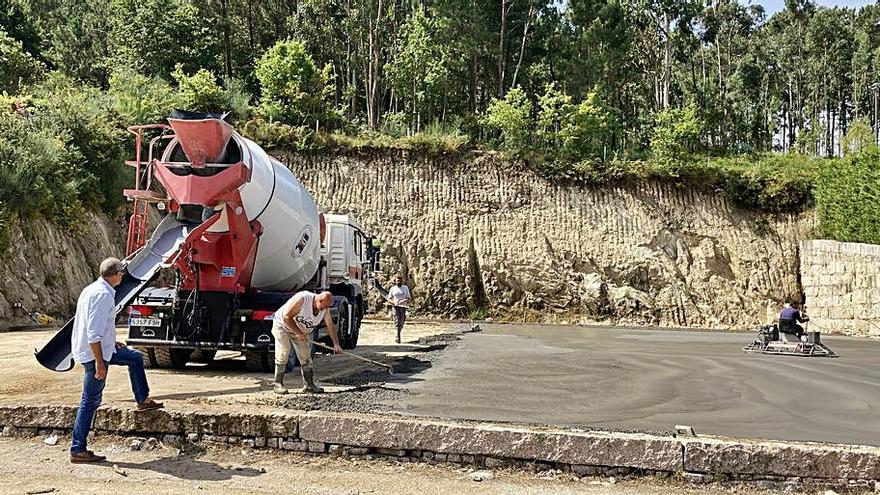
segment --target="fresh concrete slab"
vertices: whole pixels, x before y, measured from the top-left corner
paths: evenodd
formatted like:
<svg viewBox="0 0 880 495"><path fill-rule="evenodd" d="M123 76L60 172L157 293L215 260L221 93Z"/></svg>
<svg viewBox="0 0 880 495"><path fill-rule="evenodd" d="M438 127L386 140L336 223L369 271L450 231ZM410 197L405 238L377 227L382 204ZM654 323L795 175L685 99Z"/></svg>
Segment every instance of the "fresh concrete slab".
<svg viewBox="0 0 880 495"><path fill-rule="evenodd" d="M507 421L629 431L671 432L676 425L691 425L697 433L753 438L880 445L880 341L822 336L840 358L808 358L744 354L740 349L753 335L744 333L707 332L534 325L482 325L483 333L469 334L444 352L407 387L409 392L400 398L395 409L405 414L471 420Z"/></svg>

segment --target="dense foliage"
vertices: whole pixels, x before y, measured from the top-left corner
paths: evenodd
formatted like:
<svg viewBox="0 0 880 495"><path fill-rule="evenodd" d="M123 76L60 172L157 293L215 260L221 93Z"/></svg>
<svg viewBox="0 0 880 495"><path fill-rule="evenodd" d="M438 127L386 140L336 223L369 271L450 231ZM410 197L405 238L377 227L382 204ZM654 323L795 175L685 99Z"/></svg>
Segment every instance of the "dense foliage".
<svg viewBox="0 0 880 495"><path fill-rule="evenodd" d="M199 111L230 111L245 133L266 145L318 151L344 147L393 147L445 154L472 147L493 149L523 160L550 177L592 183L656 178L712 187L745 206L771 211L796 211L814 204L814 184L825 235L849 239L877 239L869 221L857 229L832 220L834 199L867 194L854 177L874 178L863 169L877 140L880 99L880 6L857 9L819 7L810 0L787 0L785 9L769 17L760 6L732 0L617 1L447 0L426 3L385 0L0 0L0 130L6 139L0 145L0 223L10 210L58 215L72 204L109 208L119 205L118 184L126 140L125 126L159 120L175 107Z"/></svg>

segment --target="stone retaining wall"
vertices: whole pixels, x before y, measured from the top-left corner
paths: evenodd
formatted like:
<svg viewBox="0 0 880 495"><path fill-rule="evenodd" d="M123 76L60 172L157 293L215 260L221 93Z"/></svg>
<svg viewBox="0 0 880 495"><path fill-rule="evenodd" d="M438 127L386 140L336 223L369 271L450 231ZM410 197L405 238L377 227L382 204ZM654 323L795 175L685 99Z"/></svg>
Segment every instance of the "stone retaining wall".
<svg viewBox="0 0 880 495"><path fill-rule="evenodd" d="M811 318L811 324L823 332L865 336L880 337L880 245L840 242L824 240L812 240L800 242L801 283L806 294L807 313Z"/></svg>
<svg viewBox="0 0 880 495"><path fill-rule="evenodd" d="M95 432L154 437L167 443L198 442L234 444L252 448L267 448L321 454L391 457L410 462L448 462L490 467L518 466L559 470L579 475L677 474L690 481L740 480L799 485L803 483L870 486L880 478L880 447L831 445L765 441L743 441L710 437L681 437L513 426L323 412L262 414L165 411L139 413L130 409L100 408L93 425ZM0 436L28 436L69 433L77 408L70 406L2 406L0 410Z"/></svg>

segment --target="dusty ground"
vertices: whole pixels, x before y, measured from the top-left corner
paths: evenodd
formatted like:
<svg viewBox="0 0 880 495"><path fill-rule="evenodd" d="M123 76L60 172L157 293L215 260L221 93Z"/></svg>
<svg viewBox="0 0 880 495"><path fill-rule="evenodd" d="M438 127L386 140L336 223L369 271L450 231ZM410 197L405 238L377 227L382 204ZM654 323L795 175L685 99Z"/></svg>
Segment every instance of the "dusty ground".
<svg viewBox="0 0 880 495"><path fill-rule="evenodd" d="M491 479L475 482L469 469L445 465L409 464L380 460L313 457L291 453L268 452L219 447L183 453L176 448L164 445L153 451L130 451L131 438L99 437L93 447L97 452L108 456L108 462L98 465L72 465L67 462L67 438L52 446L44 444L42 438L24 439L0 438L0 465L4 466L0 480L0 494L21 494L54 493L60 494L114 493L159 495L208 493L215 494L319 494L348 495L365 494L422 495L426 493L455 494L516 494L659 495L725 493L751 494L757 491L740 487L686 486L675 480L644 479L578 478L564 474L491 471Z"/></svg>
<svg viewBox="0 0 880 495"><path fill-rule="evenodd" d="M373 394L367 391L390 379L404 381L413 373L425 369L419 355L435 354L443 342L420 345L418 340L466 328L466 325L416 322L407 325L403 344L394 344L394 329L389 320L364 321L356 353L383 362L396 363L396 374L390 378L382 369L347 356L318 355L315 366L317 379L327 388L329 400L334 404L348 403L347 409L356 409L363 401L348 398ZM275 410L279 407L311 409L318 404L326 404L328 400L303 396L282 398L271 393L272 376L268 373L248 373L239 354L228 352L218 354L218 358L210 367L191 362L186 370L147 370L153 397L166 403L166 407L177 409L202 408L206 403L219 410L238 408L245 403L252 410ZM41 367L33 357L33 349L41 346L52 337L53 331L13 332L0 334L0 403L43 403L76 404L81 393L82 373L79 367L67 373L52 372ZM104 395L104 403L118 405L133 404L132 393L124 369L111 367ZM287 377L286 385L297 386L302 382L297 369ZM119 340L124 341L128 330L119 328ZM370 399L369 404L378 404L378 400Z"/></svg>

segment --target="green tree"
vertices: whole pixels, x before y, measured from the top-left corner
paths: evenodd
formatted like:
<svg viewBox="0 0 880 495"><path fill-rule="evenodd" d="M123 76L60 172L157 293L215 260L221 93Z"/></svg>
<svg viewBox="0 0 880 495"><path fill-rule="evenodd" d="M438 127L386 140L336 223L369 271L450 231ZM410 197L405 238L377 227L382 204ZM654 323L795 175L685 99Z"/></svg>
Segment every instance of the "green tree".
<svg viewBox="0 0 880 495"><path fill-rule="evenodd" d="M189 76L184 72L182 66L178 65L172 75L178 85L178 93L177 102L184 110L198 112L221 113L229 110L229 101L227 93L216 81L214 74L202 68Z"/></svg>
<svg viewBox="0 0 880 495"><path fill-rule="evenodd" d="M654 157L661 160L669 160L683 157L688 153L696 151L700 145L700 139L703 128L703 124L698 117L696 108L692 105L682 108L671 108L657 113L654 118L654 126L651 137L651 151Z"/></svg>
<svg viewBox="0 0 880 495"><path fill-rule="evenodd" d="M114 108L122 117L128 125L153 123L158 122L167 117L176 106L185 106L178 103L178 97L171 85L158 76L146 76L127 69L119 69L110 76L108 93L114 99Z"/></svg>
<svg viewBox="0 0 880 495"><path fill-rule="evenodd" d="M593 91L587 94L586 98L573 108L571 115L566 124L561 130L561 135L564 151L567 156L574 157L578 159L593 158L600 158L605 159L605 147L608 142L608 134L612 127L612 117L601 101L597 92Z"/></svg>
<svg viewBox="0 0 880 495"><path fill-rule="evenodd" d="M531 131L533 124L533 104L523 90L518 87L509 91L503 99L493 99L481 120L484 127L493 132L499 132L505 149L512 152L521 152L528 148Z"/></svg>
<svg viewBox="0 0 880 495"><path fill-rule="evenodd" d="M263 116L279 122L297 125L312 125L317 121L330 117L329 101L334 91L331 79L331 67L318 68L302 42L288 40L278 43L270 49L257 61L256 76L260 83L261 93L259 111Z"/></svg>
<svg viewBox="0 0 880 495"><path fill-rule="evenodd" d="M861 152L871 145L876 145L875 136L874 132L867 118L862 117L852 122L849 129L842 139L841 151L843 155Z"/></svg>
<svg viewBox="0 0 880 495"><path fill-rule="evenodd" d="M395 92L395 96L402 99L411 117L410 129L415 132L438 116L442 118L446 110L449 93L453 86L453 67L457 58L453 48L442 39L443 33L448 30L446 20L438 17L427 17L424 7L417 9L401 30L393 60L385 65L385 73Z"/></svg>
<svg viewBox="0 0 880 495"><path fill-rule="evenodd" d="M2 70L0 74L0 92L16 92L24 85L34 82L44 69L42 65L24 50L20 42L8 36L4 30L0 27L0 66Z"/></svg>
<svg viewBox="0 0 880 495"><path fill-rule="evenodd" d="M113 9L111 38L113 50L114 66L123 66L149 76L156 75L170 80L172 74L179 64L185 73L194 73L201 69L219 73L222 66L222 38L214 27L219 22L210 9L199 7L200 3L189 0L108 0Z"/></svg>

